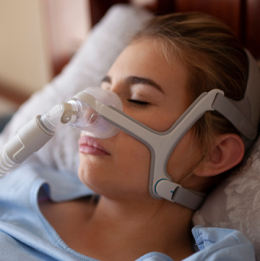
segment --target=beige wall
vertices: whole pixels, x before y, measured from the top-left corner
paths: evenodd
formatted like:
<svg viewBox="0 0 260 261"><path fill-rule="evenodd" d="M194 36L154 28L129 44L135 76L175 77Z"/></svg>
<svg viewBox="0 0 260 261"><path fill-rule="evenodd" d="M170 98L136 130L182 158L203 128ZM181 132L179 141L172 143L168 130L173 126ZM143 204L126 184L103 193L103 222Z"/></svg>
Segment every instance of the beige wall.
<svg viewBox="0 0 260 261"><path fill-rule="evenodd" d="M51 39L50 43L51 45L51 51L54 59L59 59L59 57L64 57L73 55L81 43L83 42L86 35L90 28L90 16L87 17L87 13L89 12L89 6L88 1L84 0L44 0L46 4L47 9L48 19L47 23L50 29Z"/></svg>
<svg viewBox="0 0 260 261"><path fill-rule="evenodd" d="M0 0L0 85L3 83L27 95L43 87L43 85L51 80L53 73L53 59L58 55L64 55L64 53L73 53L75 50L84 39L90 24L86 24L87 4L87 0L4 0ZM70 25L74 24L74 28Z"/></svg>
<svg viewBox="0 0 260 261"><path fill-rule="evenodd" d="M46 47L46 36L45 34L41 4L40 0L1 0L0 3L0 82L3 82L15 87L27 94L29 94L42 87L45 83L49 81L51 77L50 63L50 59L48 51Z"/></svg>

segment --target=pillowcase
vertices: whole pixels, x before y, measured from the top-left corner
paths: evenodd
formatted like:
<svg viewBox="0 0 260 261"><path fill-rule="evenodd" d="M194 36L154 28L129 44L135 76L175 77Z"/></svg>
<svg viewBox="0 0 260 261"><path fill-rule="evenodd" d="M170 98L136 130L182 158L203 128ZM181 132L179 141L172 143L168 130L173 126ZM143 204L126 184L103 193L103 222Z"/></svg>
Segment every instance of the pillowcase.
<svg viewBox="0 0 260 261"><path fill-rule="evenodd" d="M112 7L105 16L93 29L89 34L86 40L78 51L75 56L65 68L60 75L55 78L52 82L48 84L41 90L32 95L32 97L20 107L0 136L0 153L5 143L15 135L19 129L36 116L44 113L60 102L70 100L74 95L88 87L93 86L100 86L101 80L105 75L119 54L127 45L132 35L141 29L144 23L152 17L152 14L145 10L122 4ZM53 138L41 149L28 158L27 162L34 162L46 167L50 167L59 170L65 170L77 175L79 163L78 150L78 139L81 131L65 125L58 129Z"/></svg>

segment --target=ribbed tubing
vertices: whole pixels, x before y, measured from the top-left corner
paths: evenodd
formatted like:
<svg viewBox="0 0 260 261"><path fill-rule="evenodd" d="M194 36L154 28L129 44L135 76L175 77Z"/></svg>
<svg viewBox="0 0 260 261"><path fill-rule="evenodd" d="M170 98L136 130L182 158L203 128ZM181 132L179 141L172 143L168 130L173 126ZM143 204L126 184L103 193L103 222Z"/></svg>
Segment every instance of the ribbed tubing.
<svg viewBox="0 0 260 261"><path fill-rule="evenodd" d="M15 163L11 161L4 151L0 155L0 178L4 176L15 164Z"/></svg>

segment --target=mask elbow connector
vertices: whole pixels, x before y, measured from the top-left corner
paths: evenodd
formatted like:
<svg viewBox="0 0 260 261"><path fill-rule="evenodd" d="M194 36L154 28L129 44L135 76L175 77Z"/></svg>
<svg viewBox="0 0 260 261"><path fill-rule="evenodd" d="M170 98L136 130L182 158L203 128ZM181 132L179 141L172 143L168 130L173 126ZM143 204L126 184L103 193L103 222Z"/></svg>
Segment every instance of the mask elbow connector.
<svg viewBox="0 0 260 261"><path fill-rule="evenodd" d="M55 106L50 110L44 114L40 118L40 122L45 132L52 135L60 125L67 124L82 131L87 135L93 137L103 139L109 138L115 136L119 131L119 129L107 121L101 116L99 112L102 106L112 106L116 108L121 111L123 110L123 106L121 100L115 93L111 91L103 90L97 87L90 87L85 90L79 93L66 103L63 102Z"/></svg>
<svg viewBox="0 0 260 261"><path fill-rule="evenodd" d="M78 112L78 108L76 104L72 103L65 103L63 102L55 106L50 110L44 114L40 117L40 121L45 131L49 134L53 134L57 129L59 127L63 124L68 124L66 123L73 122L77 118Z"/></svg>

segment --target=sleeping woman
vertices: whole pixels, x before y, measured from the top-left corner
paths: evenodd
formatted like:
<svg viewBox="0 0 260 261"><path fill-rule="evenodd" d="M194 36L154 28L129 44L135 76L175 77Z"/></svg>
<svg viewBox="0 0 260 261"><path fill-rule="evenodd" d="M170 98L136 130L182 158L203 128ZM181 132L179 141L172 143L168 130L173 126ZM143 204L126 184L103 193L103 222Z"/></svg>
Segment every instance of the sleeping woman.
<svg viewBox="0 0 260 261"><path fill-rule="evenodd" d="M15 179L15 172L1 180L0 202L1 206L0 215L0 252L1 260L74 260L148 261L209 260L255 260L253 245L239 231L215 228L192 227L193 210L165 199L158 200L149 194L149 180L151 153L147 146L124 131L120 131L117 135L106 139L99 139L87 136L83 131L79 140L80 164L78 174L82 183L99 195L98 200L91 200L84 192L58 203L53 200L49 192L53 188L37 176L26 174L26 187ZM114 92L122 99L124 113L153 130L161 132L168 130L179 118L197 97L214 89L224 90L225 96L235 100L242 100L247 85L248 63L246 53L229 28L217 20L204 14L192 13L190 14L176 14L153 18L141 32L137 34L117 59L102 81L100 88ZM218 112L206 112L185 134L170 155L166 168L172 181L191 191L207 193L213 188L222 176L241 162L245 154L244 140L240 132L225 118ZM15 187L16 195L10 195Z"/></svg>

